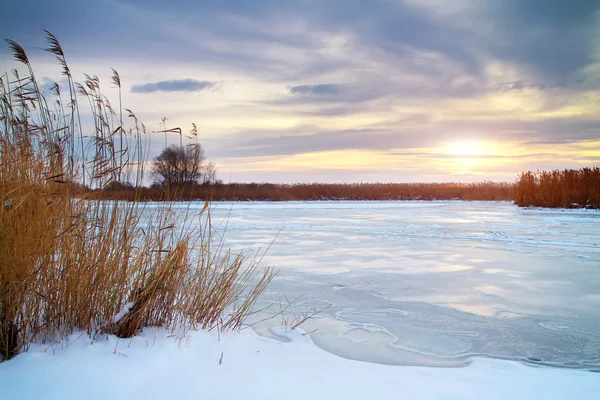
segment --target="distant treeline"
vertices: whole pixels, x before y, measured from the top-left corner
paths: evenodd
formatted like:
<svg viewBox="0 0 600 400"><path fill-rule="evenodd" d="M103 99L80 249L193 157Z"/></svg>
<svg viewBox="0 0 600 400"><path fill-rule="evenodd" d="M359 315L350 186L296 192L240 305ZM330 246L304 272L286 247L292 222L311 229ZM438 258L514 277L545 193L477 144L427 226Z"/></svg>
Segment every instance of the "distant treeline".
<svg viewBox="0 0 600 400"><path fill-rule="evenodd" d="M530 206L556 208L589 208L600 209L600 169L596 167L576 170L529 172L522 173L515 183L499 182L459 183L400 183L304 184L239 183L224 184L218 183L191 185L167 189L163 187L134 187L129 185L113 184L102 190L92 190L80 188L87 198L151 201L173 200L177 201L200 200L225 201L304 201L327 200L424 200L513 201L520 207Z"/></svg>
<svg viewBox="0 0 600 400"><path fill-rule="evenodd" d="M579 170L547 171L522 173L517 181L514 202L520 206L533 206L557 208L600 208L600 168L583 168Z"/></svg>
<svg viewBox="0 0 600 400"><path fill-rule="evenodd" d="M201 185L173 188L169 192L163 188L143 188L113 187L100 191L92 191L91 196L95 198L128 200L132 199L160 201L165 199L174 200L248 201L277 201L352 200L508 200L513 200L515 186L511 183L481 182L479 183L382 183L332 184L286 184L252 183L242 184L238 183Z"/></svg>

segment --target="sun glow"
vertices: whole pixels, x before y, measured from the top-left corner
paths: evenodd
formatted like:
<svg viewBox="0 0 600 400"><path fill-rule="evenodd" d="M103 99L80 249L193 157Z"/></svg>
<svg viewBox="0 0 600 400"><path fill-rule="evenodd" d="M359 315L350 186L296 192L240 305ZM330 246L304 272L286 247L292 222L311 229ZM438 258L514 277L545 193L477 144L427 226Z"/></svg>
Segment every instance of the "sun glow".
<svg viewBox="0 0 600 400"><path fill-rule="evenodd" d="M442 163L450 173L458 175L471 174L481 174L483 169L489 162L486 157L494 154L494 152L489 143L485 143L480 141L468 140L460 140L448 143L443 147L442 152L451 159L442 160Z"/></svg>
<svg viewBox="0 0 600 400"><path fill-rule="evenodd" d="M445 153L452 155L465 157L472 156L482 156L490 153L487 151L486 147L482 142L474 141L461 140L448 144L445 149Z"/></svg>

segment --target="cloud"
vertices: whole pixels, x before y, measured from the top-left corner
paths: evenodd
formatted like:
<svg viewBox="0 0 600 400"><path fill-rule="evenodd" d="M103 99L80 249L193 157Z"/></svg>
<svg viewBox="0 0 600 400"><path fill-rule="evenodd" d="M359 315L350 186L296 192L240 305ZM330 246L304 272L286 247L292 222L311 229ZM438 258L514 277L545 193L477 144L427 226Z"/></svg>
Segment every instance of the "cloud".
<svg viewBox="0 0 600 400"><path fill-rule="evenodd" d="M552 86L581 70L594 61L592 47L600 32L595 20L600 10L600 3L588 0L563 1L559 0L507 0L500 2L489 0L454 1L382 0L329 0L315 3L311 0L284 1L258 0L249 3L242 0L223 2L208 0L192 3L182 0L166 3L156 0L108 0L99 4L57 0L61 7L52 8L40 0L24 18L9 8L7 14L17 18L0 19L0 32L5 31L18 40L41 36L38 26L57 21L49 28L66 41L66 50L93 46L98 54L116 54L142 58L156 63L165 54L169 54L169 59L243 71L248 75L284 80L292 77L305 80L340 71L366 71L365 65L398 66L418 71L422 75L434 78L447 66L436 61L413 66L414 50L437 54L461 67L463 71L476 78L484 75L485 63L492 58L541 76L546 85ZM348 37L348 48L332 49L330 44L342 36ZM121 49L113 44L124 37L137 46ZM93 15L98 21L97 26L86 24L78 15ZM177 30L166 21L178 20ZM64 17L77 25L59 23ZM527 78L515 75L510 81Z"/></svg>
<svg viewBox="0 0 600 400"><path fill-rule="evenodd" d="M568 2L557 0L532 0L526 1L508 0L495 7L488 6L489 19L493 24L494 32L501 32L502 40L496 41L489 37L484 38L492 45L491 50L496 56L531 68L554 83L575 74L584 66L593 61L592 47L596 36L600 34L600 30L594 20L597 16L600 6L598 2L583 0L575 0Z"/></svg>
<svg viewBox="0 0 600 400"><path fill-rule="evenodd" d="M430 146L436 144L437 136L423 135L423 132L412 129L396 130L381 128L365 128L363 129L356 129L321 131L312 132L308 134L284 135L288 132L283 132L279 135L270 135L246 141L236 141L222 142L215 146L217 156L235 157L285 156L316 152L347 150L388 150L392 148L418 148ZM303 131L312 130L309 126Z"/></svg>
<svg viewBox="0 0 600 400"><path fill-rule="evenodd" d="M493 141L500 139L509 143L521 143L528 152L538 153L541 145L573 145L584 142L597 141L600 133L600 127L597 121L581 121L559 120L551 118L529 121L507 120L485 122L465 120L435 122L426 114L414 114L414 115L392 121L380 126L375 125L356 129L332 130L322 129L318 126L304 126L297 129L275 130L268 133L245 131L238 132L227 139L214 141L212 145L215 155L221 157L239 158L273 156L288 156L306 153L349 150L384 151L389 152L392 148L396 154L400 149L409 150L414 156L429 154L433 157L445 158L430 150L419 154L415 149L429 149L437 147L440 143L454 140ZM539 153L540 158L549 154ZM252 139L243 138L258 136Z"/></svg>
<svg viewBox="0 0 600 400"><path fill-rule="evenodd" d="M136 93L168 92L196 92L214 89L218 88L222 82L212 81L200 81L192 79L181 79L179 80L173 80L161 81L150 83L132 85L131 92Z"/></svg>
<svg viewBox="0 0 600 400"><path fill-rule="evenodd" d="M227 83L227 94L209 102L190 103L184 96L161 102L151 96L124 95L124 104L135 109L144 121L158 121L163 114L182 124L205 115L205 139L216 154L241 160L247 157L277 157L311 152L361 149L368 150L431 148L453 138L520 142L532 152L540 146L559 146L600 138L600 120L595 107L600 95L600 2L588 0L458 0L322 0L190 1L130 0L106 0L91 2L31 0L36 4L28 14L19 13L18 4L9 4L5 17L0 15L0 37L11 37L27 47L43 44L42 26L57 34L74 66L90 68L80 72L99 73L103 82L107 82L108 67L116 67L125 82L140 82L130 89L134 93L171 92L198 92L216 90L224 79ZM155 82L166 69L171 80ZM0 65L9 57L7 49L0 53ZM39 76L52 76L52 70L38 71ZM201 76L205 81L184 78ZM93 17L97 24L86 23ZM43 82L46 91L51 82Z"/></svg>
<svg viewBox="0 0 600 400"><path fill-rule="evenodd" d="M537 84L524 82L526 81L518 80L520 81L508 82L504 83L499 86L498 90L504 92L525 90L526 89L533 89L541 91L545 91L555 89L568 87L566 82L553 84L549 84L541 83Z"/></svg>
<svg viewBox="0 0 600 400"><path fill-rule="evenodd" d="M301 85L293 86L289 87L290 93L295 95L298 94L303 95L307 94L324 95L332 95L339 94L341 90L340 85L332 84L308 84L306 85Z"/></svg>

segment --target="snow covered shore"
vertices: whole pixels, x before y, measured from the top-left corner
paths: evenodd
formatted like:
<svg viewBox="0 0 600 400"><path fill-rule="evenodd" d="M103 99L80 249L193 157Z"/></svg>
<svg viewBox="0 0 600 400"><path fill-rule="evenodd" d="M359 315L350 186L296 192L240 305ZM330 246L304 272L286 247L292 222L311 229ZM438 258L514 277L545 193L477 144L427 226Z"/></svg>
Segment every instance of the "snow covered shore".
<svg viewBox="0 0 600 400"><path fill-rule="evenodd" d="M279 328L274 332L290 341L286 343L259 336L249 329L242 332L219 335L215 332L188 332L184 338L162 330L148 329L133 339L101 338L92 345L88 336L75 334L59 345L37 345L10 361L0 364L0 387L3 399L180 399L197 398L220 399L303 399L367 399L382 398L429 399L597 399L600 394L600 374L592 372L528 366L514 362L488 359L476 359L466 368L443 368L390 366L344 359L317 348L306 334Z"/></svg>

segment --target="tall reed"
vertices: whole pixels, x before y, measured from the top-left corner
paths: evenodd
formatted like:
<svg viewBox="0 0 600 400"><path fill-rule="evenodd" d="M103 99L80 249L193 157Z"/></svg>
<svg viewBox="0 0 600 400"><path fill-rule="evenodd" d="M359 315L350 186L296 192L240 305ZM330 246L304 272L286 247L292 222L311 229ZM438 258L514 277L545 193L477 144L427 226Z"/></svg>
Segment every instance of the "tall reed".
<svg viewBox="0 0 600 400"><path fill-rule="evenodd" d="M121 107L121 79L114 69L112 81L118 92L119 108L115 111L103 91L98 77L86 75L84 82L76 84L59 41L52 33L46 32L47 50L57 58L62 68L64 85L54 84L48 90L39 85L27 54L19 43L6 40L23 72L15 70L0 77L0 360L10 359L34 341L54 341L80 328L92 336L105 332L128 338L145 326L239 329L258 296L273 277L273 269L260 267L260 259L246 259L245 255L228 252L214 239L208 203L193 216L198 223L194 226L170 210L168 202L152 209L142 203L98 200L86 195L85 187L100 189L125 182L141 187L148 140L145 128L132 111ZM133 124L130 128L124 127L123 110ZM86 116L92 120L88 127L82 123ZM133 191L134 201L139 192Z"/></svg>
<svg viewBox="0 0 600 400"><path fill-rule="evenodd" d="M567 208L587 208L600 209L600 167L584 168L577 170L572 169L547 171L525 172L520 175L516 186L515 203L520 206L558 207Z"/></svg>

